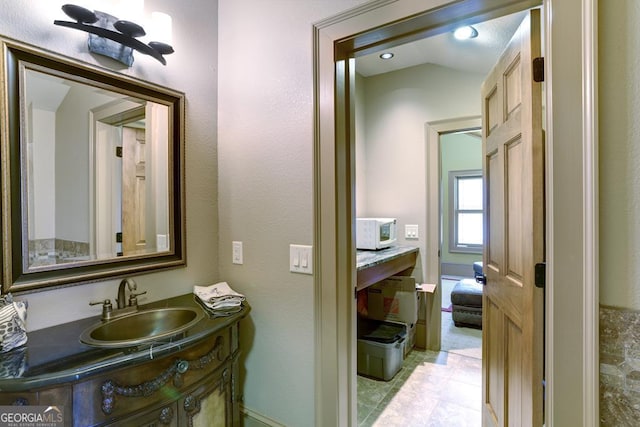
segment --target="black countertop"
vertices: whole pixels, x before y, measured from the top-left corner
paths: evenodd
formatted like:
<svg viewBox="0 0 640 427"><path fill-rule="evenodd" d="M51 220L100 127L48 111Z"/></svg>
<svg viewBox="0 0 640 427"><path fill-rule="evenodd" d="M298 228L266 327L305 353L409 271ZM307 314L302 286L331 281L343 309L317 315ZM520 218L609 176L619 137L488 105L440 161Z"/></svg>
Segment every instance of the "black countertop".
<svg viewBox="0 0 640 427"><path fill-rule="evenodd" d="M219 317L204 309L204 318L188 330L172 337L133 347L121 348L100 348L87 345L80 341L79 337L86 328L100 322L100 316L84 319L35 331L28 333L28 341L25 346L0 355L0 392L21 391L73 381L118 367L129 366L179 351L192 345L204 338L219 331L245 317L251 309L245 301L241 311L229 316ZM192 293L140 306L141 310L154 308L177 307L197 307L202 310L202 306L196 300Z"/></svg>

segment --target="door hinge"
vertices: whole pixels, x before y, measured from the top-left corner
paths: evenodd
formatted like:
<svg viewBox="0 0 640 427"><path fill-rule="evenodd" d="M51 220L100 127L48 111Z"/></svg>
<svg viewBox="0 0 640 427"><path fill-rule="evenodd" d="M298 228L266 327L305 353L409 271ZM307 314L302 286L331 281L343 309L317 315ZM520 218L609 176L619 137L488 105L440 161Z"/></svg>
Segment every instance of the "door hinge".
<svg viewBox="0 0 640 427"><path fill-rule="evenodd" d="M544 82L544 57L537 57L533 59L532 67L533 77L534 82Z"/></svg>
<svg viewBox="0 0 640 427"><path fill-rule="evenodd" d="M122 232L117 232L116 235L116 242L118 243L122 243Z"/></svg>
<svg viewBox="0 0 640 427"><path fill-rule="evenodd" d="M116 157L122 158L123 156L122 146L118 146L114 147L116 148L115 153L116 151Z"/></svg>
<svg viewBox="0 0 640 427"><path fill-rule="evenodd" d="M536 287L544 289L546 284L546 264L547 263L543 262L542 263L538 263L535 265L534 276L534 283Z"/></svg>

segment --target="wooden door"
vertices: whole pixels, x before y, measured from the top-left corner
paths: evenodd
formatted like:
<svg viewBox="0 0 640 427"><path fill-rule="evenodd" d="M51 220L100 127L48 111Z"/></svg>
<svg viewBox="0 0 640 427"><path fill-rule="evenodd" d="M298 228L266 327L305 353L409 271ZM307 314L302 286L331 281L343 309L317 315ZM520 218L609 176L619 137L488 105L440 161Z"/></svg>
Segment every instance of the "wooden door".
<svg viewBox="0 0 640 427"><path fill-rule="evenodd" d="M122 250L125 255L143 252L146 247L146 155L145 130L123 126L122 131L122 142L123 146L122 153L122 230Z"/></svg>
<svg viewBox="0 0 640 427"><path fill-rule="evenodd" d="M534 285L534 265L544 260L544 150L542 127L542 83L533 82L531 59L540 56L540 10L532 10L524 20L496 65L482 86L483 120L483 146L485 182L485 229L484 270L486 277L483 300L483 426L541 426L543 422L543 291Z"/></svg>

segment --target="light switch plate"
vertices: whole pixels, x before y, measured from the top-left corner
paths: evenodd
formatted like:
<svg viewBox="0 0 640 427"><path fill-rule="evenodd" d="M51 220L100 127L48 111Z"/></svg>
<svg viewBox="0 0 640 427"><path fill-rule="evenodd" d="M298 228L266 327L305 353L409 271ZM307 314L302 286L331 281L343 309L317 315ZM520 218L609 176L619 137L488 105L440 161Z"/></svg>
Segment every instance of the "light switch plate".
<svg viewBox="0 0 640 427"><path fill-rule="evenodd" d="M290 244L290 271L292 272L306 274L313 274L313 257L312 246L304 245L298 245Z"/></svg>
<svg viewBox="0 0 640 427"><path fill-rule="evenodd" d="M233 241L232 244L232 263L235 264L243 264L243 243L240 241Z"/></svg>
<svg viewBox="0 0 640 427"><path fill-rule="evenodd" d="M408 239L417 239L419 238L419 234L418 230L419 230L417 223L416 225L405 225L405 238Z"/></svg>

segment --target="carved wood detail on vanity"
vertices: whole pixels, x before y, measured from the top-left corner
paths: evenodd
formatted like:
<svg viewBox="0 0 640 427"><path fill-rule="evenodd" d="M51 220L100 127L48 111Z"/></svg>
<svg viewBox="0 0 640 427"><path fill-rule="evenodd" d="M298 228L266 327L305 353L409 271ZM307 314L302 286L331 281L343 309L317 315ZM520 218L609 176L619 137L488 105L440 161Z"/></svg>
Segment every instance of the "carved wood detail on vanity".
<svg viewBox="0 0 640 427"><path fill-rule="evenodd" d="M114 409L116 396L129 397L150 397L164 386L173 378L173 386L179 388L184 386L184 376L189 369L198 370L202 370L206 368L213 368L219 365L211 362L221 362L225 360L224 341L222 336L216 336L214 346L205 354L192 360L178 359L168 368L159 375L152 379L135 385L121 385L111 379L104 381L100 387L100 391L102 395L102 410L106 415L110 415ZM225 369L224 376L227 373Z"/></svg>
<svg viewBox="0 0 640 427"><path fill-rule="evenodd" d="M222 388L237 377L230 375L232 363L238 357L230 352L232 337L238 335L230 332L237 324L217 334L209 337L192 347L170 356L149 361L139 365L110 372L79 383L73 386L74 400L74 419L77 425L101 425L105 422L112 421L121 426L128 418L129 414L138 414L146 408L153 408L150 417L160 423L161 418L169 420L169 425L173 425L171 419L166 417L169 412L176 412L178 425L191 425L187 420L199 411L200 400L192 397L203 381L208 385L215 384ZM239 412L231 406L236 405L230 391L227 396L229 413L225 412L217 416L225 420L225 425L237 425L238 420L232 415ZM161 417L158 411L171 402L177 402L177 407L166 410L167 414ZM82 403L83 396L87 403ZM93 395L93 399L85 398ZM135 418L137 423L142 421Z"/></svg>

